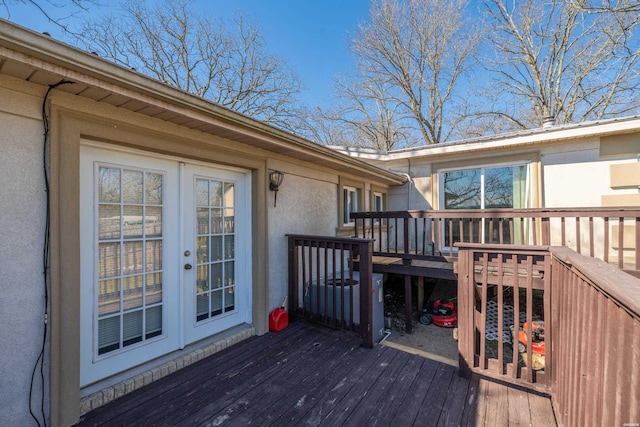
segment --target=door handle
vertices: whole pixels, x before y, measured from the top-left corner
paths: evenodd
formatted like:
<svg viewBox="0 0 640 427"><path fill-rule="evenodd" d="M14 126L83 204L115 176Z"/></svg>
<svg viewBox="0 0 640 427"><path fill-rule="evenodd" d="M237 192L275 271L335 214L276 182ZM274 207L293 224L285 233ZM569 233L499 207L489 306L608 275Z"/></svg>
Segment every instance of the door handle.
<svg viewBox="0 0 640 427"><path fill-rule="evenodd" d="M184 269L186 270L190 270L192 269L192 265L188 263L184 265Z"/></svg>

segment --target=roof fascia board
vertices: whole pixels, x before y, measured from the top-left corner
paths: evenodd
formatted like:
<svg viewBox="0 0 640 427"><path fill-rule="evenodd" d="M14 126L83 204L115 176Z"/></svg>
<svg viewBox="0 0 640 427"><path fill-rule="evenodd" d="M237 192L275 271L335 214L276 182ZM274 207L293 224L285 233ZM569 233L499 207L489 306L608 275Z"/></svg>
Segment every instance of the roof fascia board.
<svg viewBox="0 0 640 427"><path fill-rule="evenodd" d="M535 130L526 135L512 135L489 137L484 138L480 141L464 141L434 145L422 148L391 152L385 156L385 160L390 161L418 157L435 156L468 153L479 151L489 151L499 149L550 143L593 137L599 137L612 134L640 131L640 118L634 117L614 120L607 122L595 122L591 124L578 124L566 128Z"/></svg>

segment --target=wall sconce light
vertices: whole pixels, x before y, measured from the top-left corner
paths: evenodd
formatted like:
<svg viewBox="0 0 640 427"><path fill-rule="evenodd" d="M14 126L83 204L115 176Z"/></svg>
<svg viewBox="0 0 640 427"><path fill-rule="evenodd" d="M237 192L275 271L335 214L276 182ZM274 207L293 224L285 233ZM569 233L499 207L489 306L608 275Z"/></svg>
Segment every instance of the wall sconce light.
<svg viewBox="0 0 640 427"><path fill-rule="evenodd" d="M272 171L269 175L269 187L271 191L275 192L274 197L274 207L276 207L277 197L277 193L281 184L283 180L283 173L279 171Z"/></svg>

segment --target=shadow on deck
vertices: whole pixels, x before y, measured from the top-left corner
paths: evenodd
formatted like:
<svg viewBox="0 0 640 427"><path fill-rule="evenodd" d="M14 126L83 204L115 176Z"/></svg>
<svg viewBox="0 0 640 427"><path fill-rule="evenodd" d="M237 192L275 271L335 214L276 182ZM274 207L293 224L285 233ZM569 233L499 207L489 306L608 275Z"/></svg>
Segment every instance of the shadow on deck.
<svg viewBox="0 0 640 427"><path fill-rule="evenodd" d="M138 426L179 425L353 425L438 426L461 425L487 426L504 425L521 425L556 426L550 399L535 393L496 382L474 375L471 380L460 377L455 367L382 345L369 349L361 347L359 338L351 334L319 327L305 322L295 322L284 331L251 338L112 402L85 415L78 425L134 425Z"/></svg>

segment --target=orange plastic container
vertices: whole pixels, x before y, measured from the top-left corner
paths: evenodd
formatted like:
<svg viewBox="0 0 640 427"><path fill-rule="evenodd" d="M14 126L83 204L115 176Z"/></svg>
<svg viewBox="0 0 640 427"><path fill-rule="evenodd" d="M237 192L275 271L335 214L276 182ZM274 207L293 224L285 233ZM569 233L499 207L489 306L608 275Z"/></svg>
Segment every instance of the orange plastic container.
<svg viewBox="0 0 640 427"><path fill-rule="evenodd" d="M278 332L284 329L288 326L288 313L284 308L286 304L287 297L285 297L283 301L282 306L273 310L270 314L269 319L269 329L274 332Z"/></svg>

